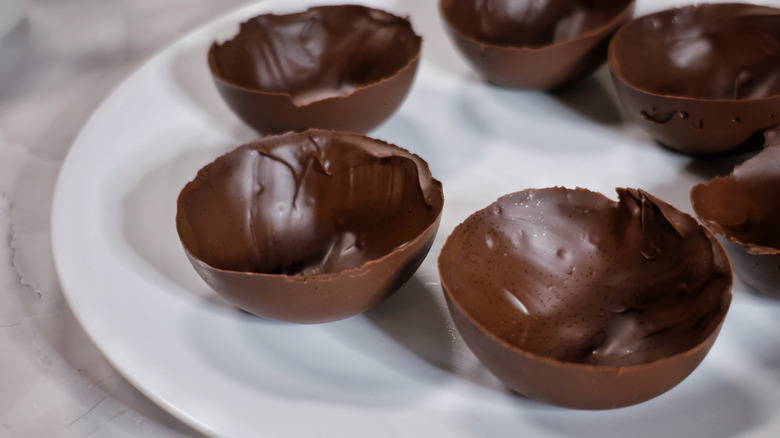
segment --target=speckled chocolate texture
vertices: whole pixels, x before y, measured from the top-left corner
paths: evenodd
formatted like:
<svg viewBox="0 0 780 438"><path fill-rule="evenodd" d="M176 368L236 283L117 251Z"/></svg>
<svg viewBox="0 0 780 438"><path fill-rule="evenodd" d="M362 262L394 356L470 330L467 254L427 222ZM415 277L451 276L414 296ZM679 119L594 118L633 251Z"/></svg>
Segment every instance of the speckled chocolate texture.
<svg viewBox="0 0 780 438"><path fill-rule="evenodd" d="M618 189L619 203L591 191L554 188L513 193L471 216L450 235L439 257L440 276L458 329L483 363L511 388L529 397L568 407L599 409L638 403L670 389L695 368L713 343L730 303L731 270L723 248L711 234L688 215L640 190Z"/></svg>
<svg viewBox="0 0 780 438"><path fill-rule="evenodd" d="M749 160L735 168L729 176L717 177L706 183L695 185L691 191L692 205L697 214L707 227L728 239L727 247L737 275L747 283L763 293L780 298L780 201L780 142L777 137L780 130L767 133L767 143L765 149Z"/></svg>
<svg viewBox="0 0 780 438"><path fill-rule="evenodd" d="M395 146L357 134L311 130L300 134L292 133L251 142L219 158L199 171L197 177L182 190L178 200L177 229L193 265L211 287L247 311L274 319L297 322L320 322L352 316L374 306L408 280L424 258L436 233L443 203L441 184L431 176L426 163L417 156Z"/></svg>
<svg viewBox="0 0 780 438"><path fill-rule="evenodd" d="M412 84L416 71L422 41L407 19L379 10L356 5L314 7L304 12L284 15L265 14L255 17L241 24L239 32L234 38L223 43L214 43L209 51L208 61L219 92L238 116L261 133L270 134L291 130L300 131L310 128L323 128L365 133L387 119L400 105Z"/></svg>
<svg viewBox="0 0 780 438"><path fill-rule="evenodd" d="M689 154L716 154L736 149L760 146L762 130L780 123L780 9L746 4L702 4L663 11L633 20L622 28L614 37L609 50L609 62L621 101L629 114L660 143Z"/></svg>
<svg viewBox="0 0 780 438"><path fill-rule="evenodd" d="M563 86L587 75L605 61L607 44L613 32L630 18L635 3L631 0L610 0L597 2L578 0L512 0L483 1L479 0L440 0L440 10L454 43L476 70L488 81L499 85L522 88L553 89Z"/></svg>

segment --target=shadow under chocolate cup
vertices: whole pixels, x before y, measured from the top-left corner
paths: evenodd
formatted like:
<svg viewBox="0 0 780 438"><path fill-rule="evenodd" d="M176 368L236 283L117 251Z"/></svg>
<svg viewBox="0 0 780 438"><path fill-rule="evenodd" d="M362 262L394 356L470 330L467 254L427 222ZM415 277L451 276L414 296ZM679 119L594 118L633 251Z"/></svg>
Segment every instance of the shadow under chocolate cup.
<svg viewBox="0 0 780 438"><path fill-rule="evenodd" d="M458 331L480 361L511 389L527 397L555 405L581 409L607 409L637 404L659 395L678 384L698 366L713 345L731 302L732 275L728 259L718 240L690 216L638 189L618 189L619 202L583 189L548 188L527 190L507 195L460 223L448 238L437 261L447 303Z"/></svg>
<svg viewBox="0 0 780 438"><path fill-rule="evenodd" d="M237 36L223 43L213 43L208 54L208 63L218 91L233 112L246 123L262 134L272 134L318 128L365 133L382 123L396 111L408 94L417 71L422 40L414 31L409 20L384 11L357 5L316 6L303 12L284 15L266 14L252 18L241 24Z"/></svg>
<svg viewBox="0 0 780 438"><path fill-rule="evenodd" d="M744 3L702 4L666 10L634 19L619 30L610 43L608 60L619 99L627 114L656 141L670 148L692 155L708 155L739 152L751 148L760 148L762 131L780 123L780 9Z"/></svg>
<svg viewBox="0 0 780 438"><path fill-rule="evenodd" d="M725 244L737 276L750 286L767 295L780 298L780 201L780 139L771 137L780 134L780 130L768 131L766 148L753 157L735 168L730 175L716 178L693 187L690 194L693 209L705 225L715 233L721 235L727 240Z"/></svg>
<svg viewBox="0 0 780 438"><path fill-rule="evenodd" d="M195 178L182 189L177 202L177 230L187 255L195 269L211 288L241 309L260 316L286 322L315 323L342 319L367 311L393 293L411 277L427 255L437 231L443 205L441 182L433 178L427 165L421 158L399 147L358 134L318 130L309 131L268 137L248 143L220 157L200 170Z"/></svg>
<svg viewBox="0 0 780 438"><path fill-rule="evenodd" d="M586 76L606 61L608 41L617 28L630 19L634 6L634 0L612 0L593 2L578 0L522 0L516 1L440 0L440 11L448 32L456 47L476 71L488 82L505 87L551 90L562 87Z"/></svg>

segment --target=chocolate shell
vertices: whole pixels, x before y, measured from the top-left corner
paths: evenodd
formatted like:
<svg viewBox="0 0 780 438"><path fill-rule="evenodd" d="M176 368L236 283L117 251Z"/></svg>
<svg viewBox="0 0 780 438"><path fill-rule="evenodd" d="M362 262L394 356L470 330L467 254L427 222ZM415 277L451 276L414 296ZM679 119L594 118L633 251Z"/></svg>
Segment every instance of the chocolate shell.
<svg viewBox="0 0 780 438"><path fill-rule="evenodd" d="M780 142L768 142L767 147L751 159L736 167L728 177L717 177L706 183L696 185L692 189L690 195L694 210L707 227L728 239L726 246L736 274L749 285L765 294L780 298L780 202Z"/></svg>
<svg viewBox="0 0 780 438"><path fill-rule="evenodd" d="M401 104L410 89L417 70L422 40L414 31L408 20L380 10L354 5L315 7L299 13L284 15L267 14L254 17L241 24L238 34L232 39L223 43L213 43L208 54L208 62L218 90L231 109L245 122L260 133L270 134L319 128L365 133L371 130L391 116Z"/></svg>
<svg viewBox="0 0 780 438"><path fill-rule="evenodd" d="M718 240L692 217L638 189L618 189L619 203L585 189L530 189L508 195L469 217L450 234L438 259L442 285L455 325L469 347L488 369L513 390L525 396L551 404L580 409L604 409L632 405L652 398L674 387L698 366L714 343L730 304L732 276L727 256Z"/></svg>
<svg viewBox="0 0 780 438"><path fill-rule="evenodd" d="M701 4L663 11L632 20L616 33L609 47L609 64L619 99L628 114L659 143L685 153L697 155L716 154L761 146L761 132L780 123L780 9L750 4Z"/></svg>
<svg viewBox="0 0 780 438"><path fill-rule="evenodd" d="M555 89L587 76L605 61L608 41L617 28L630 19L634 5L634 0L610 0L595 2L576 0L520 0L516 1L440 0L440 11L453 42L473 68L487 81L501 86L538 89Z"/></svg>
<svg viewBox="0 0 780 438"><path fill-rule="evenodd" d="M427 254L437 231L443 204L441 184L431 176L428 166L421 158L399 147L357 134L317 130L301 133L289 133L250 142L220 157L200 170L194 180L184 187L178 198L176 222L178 233L192 265L211 288L240 308L260 316L282 321L308 323L332 321L356 315L376 305L395 291L411 277Z"/></svg>

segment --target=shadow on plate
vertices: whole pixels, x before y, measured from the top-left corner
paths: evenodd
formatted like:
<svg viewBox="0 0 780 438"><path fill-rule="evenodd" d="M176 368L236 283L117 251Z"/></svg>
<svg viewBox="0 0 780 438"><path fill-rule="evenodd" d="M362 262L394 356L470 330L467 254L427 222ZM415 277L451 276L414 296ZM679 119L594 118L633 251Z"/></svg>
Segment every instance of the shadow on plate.
<svg viewBox="0 0 780 438"><path fill-rule="evenodd" d="M622 126L606 91L596 79L588 78L585 82L555 93L532 90L522 90L500 87L485 83L465 84L455 98L453 125L480 137L480 145L492 140L539 150L553 150L575 159L580 156L591 157L601 155L607 156L614 145L622 145L625 141L622 135ZM608 104L595 100L604 98Z"/></svg>
<svg viewBox="0 0 780 438"><path fill-rule="evenodd" d="M204 320L194 315L188 323L191 342L199 349L205 361L212 364L214 370L243 387L252 387L264 394L270 394L286 403L302 400L334 403L365 408L393 406L419 402L436 391L445 375L425 368L417 357L413 356L365 317L359 316L336 322L321 324L296 324L276 322L236 311L219 315L217 323L204 324Z"/></svg>
<svg viewBox="0 0 780 438"><path fill-rule="evenodd" d="M258 133L247 126L229 109L218 93L209 70L207 60L208 44L203 46L185 47L177 51L170 67L172 78L194 108L199 108L205 115L207 120L211 120L215 125L226 126L233 126L232 136L237 139L236 146L252 139L260 137Z"/></svg>
<svg viewBox="0 0 780 438"><path fill-rule="evenodd" d="M160 278L176 286L167 289L174 291L185 291L213 305L225 308L236 309L232 305L211 290L197 274L187 258L175 227L176 200L180 191L187 182L195 177L198 169L210 162L219 155L227 151L224 145L213 145L205 146L200 145L161 163L141 177L140 181L127 193L122 201L122 206L124 211L122 227L125 239L138 256L146 272L153 277Z"/></svg>
<svg viewBox="0 0 780 438"><path fill-rule="evenodd" d="M616 127L623 123L618 103L613 95L608 71L603 65L599 70L577 82L548 94L572 112L580 115L585 119L597 125L605 125L609 127Z"/></svg>
<svg viewBox="0 0 780 438"><path fill-rule="evenodd" d="M750 394L736 382L724 381L716 375L709 375L706 382L700 382L694 387L685 382L658 398L636 406L610 411L570 411L551 408L547 410L534 412L526 418L557 436L575 436L584 438L629 437L675 437L700 438L738 436L771 418L771 413L762 408L760 400Z"/></svg>
<svg viewBox="0 0 780 438"><path fill-rule="evenodd" d="M739 353L745 362L756 364L768 375L773 375L776 381L780 382L780 339L777 335L780 331L780 300L760 293L741 281L735 281L735 293L745 292L736 297L743 311L731 313L730 330L741 349Z"/></svg>
<svg viewBox="0 0 780 438"><path fill-rule="evenodd" d="M652 142L658 149L660 153L680 162L678 175L674 178L660 181L653 187L645 187L645 189L681 210L695 217L690 200L690 191L694 185L706 182L713 178L729 175L736 165L740 164L753 156L755 152L732 155L705 157L692 157L667 148L660 144Z"/></svg>
<svg viewBox="0 0 780 438"><path fill-rule="evenodd" d="M404 372L425 375L427 380L446 379L456 379L470 383L474 391L485 395L524 398L511 391L485 368L468 348L455 328L448 311L436 272L432 267L413 277L404 287L382 304L364 314L365 319L377 328L400 347L403 351L378 352L368 344L355 344L378 356L379 359L388 363L408 362L408 358L400 361L398 359L410 353L425 362L404 368ZM426 262L434 262L439 250L434 250ZM436 277L435 281L423 282L422 277ZM425 269L427 263L421 269Z"/></svg>
<svg viewBox="0 0 780 438"><path fill-rule="evenodd" d="M452 324L443 303L416 275L400 290L380 305L364 314L364 318L404 349L443 371L454 372L453 355L453 345L455 341ZM393 360L391 356L386 360Z"/></svg>
<svg viewBox="0 0 780 438"><path fill-rule="evenodd" d="M756 151L734 155L707 157L692 159L685 168L685 170L705 182L717 177L721 177L728 176L732 171L735 166L741 164L756 155Z"/></svg>

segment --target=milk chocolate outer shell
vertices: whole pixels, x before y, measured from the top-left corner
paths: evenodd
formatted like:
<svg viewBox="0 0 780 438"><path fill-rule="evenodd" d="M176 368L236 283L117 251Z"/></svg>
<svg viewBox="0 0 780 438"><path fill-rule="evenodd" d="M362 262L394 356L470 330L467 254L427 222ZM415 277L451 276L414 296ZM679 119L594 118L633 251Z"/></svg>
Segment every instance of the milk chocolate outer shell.
<svg viewBox="0 0 780 438"><path fill-rule="evenodd" d="M726 253L716 238L693 218L639 189L618 189L618 203L599 194L582 189L531 189L507 195L465 220L449 236L438 259L442 285L453 320L461 336L482 363L508 387L525 396L551 404L578 409L609 409L635 404L657 396L678 384L698 366L714 343L731 302L732 273Z"/></svg>
<svg viewBox="0 0 780 438"><path fill-rule="evenodd" d="M727 241L724 244L732 262L734 269L736 275L746 283L763 294L777 298L780 298L780 251L772 253L757 254L749 252L743 244Z"/></svg>
<svg viewBox="0 0 780 438"><path fill-rule="evenodd" d="M383 11L355 5L313 7L303 12L285 15L266 14L255 17L241 24L238 34L232 39L223 43L213 43L208 54L208 61L217 89L230 108L246 123L264 135L318 128L365 133L382 123L395 112L407 95L417 71L422 40L414 31L409 21Z"/></svg>
<svg viewBox="0 0 780 438"><path fill-rule="evenodd" d="M483 78L489 82L501 86L549 90L561 87L584 77L605 62L608 40L618 27L630 19L634 6L634 0L613 0L597 2L585 2L577 0L557 1L548 0L540 2L531 0L510 2L505 1L489 2L473 0L440 0L440 13L444 19L449 35L464 57Z"/></svg>
<svg viewBox="0 0 780 438"><path fill-rule="evenodd" d="M780 298L780 201L780 143L772 144L771 137L780 131L767 132L767 147L742 165L737 165L729 176L715 178L708 182L694 186L690 193L693 209L705 225L715 233L722 235L728 240L726 246L736 273L746 283L765 294Z"/></svg>
<svg viewBox="0 0 780 438"><path fill-rule="evenodd" d="M373 307L395 291L412 276L430 249L438 227L443 203L441 184L431 176L428 166L421 158L399 147L357 134L310 129L303 133L289 133L250 142L220 157L200 170L194 180L184 187L178 198L176 222L179 235L192 265L211 288L242 309L259 316L287 322L314 323L337 320L358 314Z"/></svg>
<svg viewBox="0 0 780 438"><path fill-rule="evenodd" d="M634 120L659 143L687 154L698 155L718 154L759 147L763 130L780 124L780 53L775 49L780 43L780 9L748 4L703 4L662 11L632 20L617 32L610 43L608 60L618 97L629 116Z"/></svg>

